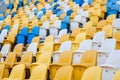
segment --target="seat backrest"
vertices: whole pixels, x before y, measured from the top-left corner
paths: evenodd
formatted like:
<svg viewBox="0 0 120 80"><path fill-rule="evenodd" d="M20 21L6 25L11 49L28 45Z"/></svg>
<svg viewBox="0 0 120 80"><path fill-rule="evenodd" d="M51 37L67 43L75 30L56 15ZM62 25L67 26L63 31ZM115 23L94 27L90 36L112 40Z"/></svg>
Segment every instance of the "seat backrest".
<svg viewBox="0 0 120 80"><path fill-rule="evenodd" d="M42 51L40 52L52 52L53 50L54 45L53 42L49 42L45 44L44 45L40 50Z"/></svg>
<svg viewBox="0 0 120 80"><path fill-rule="evenodd" d="M51 62L51 54L48 52L43 52L38 59L37 63L38 61L38 63L46 65L48 68Z"/></svg>
<svg viewBox="0 0 120 80"><path fill-rule="evenodd" d="M102 31L104 31L106 35L106 38L108 38L112 37L113 33L113 26L111 25L107 25L103 27Z"/></svg>
<svg viewBox="0 0 120 80"><path fill-rule="evenodd" d="M31 33L34 33L37 37L39 34L39 28L40 27L37 26L33 27Z"/></svg>
<svg viewBox="0 0 120 80"><path fill-rule="evenodd" d="M1 63L0 64L0 79L2 79L4 74L5 65Z"/></svg>
<svg viewBox="0 0 120 80"><path fill-rule="evenodd" d="M9 77L10 78L15 79L24 80L25 78L25 65L23 64L18 64L20 65L16 65L15 68L14 66Z"/></svg>
<svg viewBox="0 0 120 80"><path fill-rule="evenodd" d="M46 37L44 42L45 44L49 42L54 42L54 37L55 36L51 35Z"/></svg>
<svg viewBox="0 0 120 80"><path fill-rule="evenodd" d="M79 47L78 50L79 51L84 51L82 52L86 51L91 50L92 46L92 40L85 40L81 42Z"/></svg>
<svg viewBox="0 0 120 80"><path fill-rule="evenodd" d="M120 25L119 27L120 23L120 19L115 19L112 23L113 27L120 28Z"/></svg>
<svg viewBox="0 0 120 80"><path fill-rule="evenodd" d="M113 34L113 38L117 39L116 40L116 41L120 41L120 30L119 30Z"/></svg>
<svg viewBox="0 0 120 80"><path fill-rule="evenodd" d="M100 50L107 51L108 53L115 50L116 46L116 40L114 39L108 39L104 40L101 46Z"/></svg>
<svg viewBox="0 0 120 80"><path fill-rule="evenodd" d="M86 39L86 33L79 33L76 37L74 42L80 43L84 40Z"/></svg>
<svg viewBox="0 0 120 80"><path fill-rule="evenodd" d="M49 27L50 21L47 21L42 24L42 28L49 29Z"/></svg>
<svg viewBox="0 0 120 80"><path fill-rule="evenodd" d="M120 50L115 50L117 51L112 51L109 55L105 62L105 64L112 65L116 66L116 67L120 68L120 62L119 64L120 56Z"/></svg>
<svg viewBox="0 0 120 80"><path fill-rule="evenodd" d="M39 79L43 80L46 80L47 78L47 66L45 65L40 65L36 67L35 67L32 72L30 78L30 80L41 80Z"/></svg>
<svg viewBox="0 0 120 80"><path fill-rule="evenodd" d="M28 29L29 28L25 27L24 28L23 27L20 33L20 34L24 34L26 37L28 33Z"/></svg>
<svg viewBox="0 0 120 80"><path fill-rule="evenodd" d="M32 40L32 43L38 43L38 45L40 41L40 37L38 35L36 38L35 36Z"/></svg>
<svg viewBox="0 0 120 80"><path fill-rule="evenodd" d="M88 23L87 21L84 25L84 28L87 29L91 27L92 27L92 22L90 20Z"/></svg>
<svg viewBox="0 0 120 80"><path fill-rule="evenodd" d="M107 17L107 23L108 23L112 24L113 20L117 19L116 18L116 15L114 14L110 15Z"/></svg>
<svg viewBox="0 0 120 80"><path fill-rule="evenodd" d="M74 17L74 21L79 22L81 22L82 15L77 15Z"/></svg>
<svg viewBox="0 0 120 80"><path fill-rule="evenodd" d="M65 34L61 36L59 40L59 43L63 43L64 41L68 41L69 39L69 34Z"/></svg>
<svg viewBox="0 0 120 80"><path fill-rule="evenodd" d="M10 50L10 46L11 48L10 44L7 44L3 46L1 50L2 55L5 56L7 55Z"/></svg>
<svg viewBox="0 0 120 80"><path fill-rule="evenodd" d="M71 36L76 36L81 32L81 28L75 28L72 32Z"/></svg>
<svg viewBox="0 0 120 80"><path fill-rule="evenodd" d="M59 59L57 63L60 64L67 65L71 65L72 63L73 52L71 50L67 50L67 51L62 52L60 55Z"/></svg>
<svg viewBox="0 0 120 80"><path fill-rule="evenodd" d="M84 72L81 80L101 80L102 74L102 69L99 67L91 67L89 68Z"/></svg>
<svg viewBox="0 0 120 80"><path fill-rule="evenodd" d="M98 32L94 35L93 40L93 41L97 41L101 43L105 40L105 32L103 31L99 31L101 32Z"/></svg>
<svg viewBox="0 0 120 80"><path fill-rule="evenodd" d="M67 34L67 29L64 29L60 31L58 36L62 36L63 34Z"/></svg>
<svg viewBox="0 0 120 80"><path fill-rule="evenodd" d="M98 55L97 51L93 50L89 50L89 51L84 52L80 60L80 64L86 65L89 66L96 66L97 62L97 53Z"/></svg>
<svg viewBox="0 0 120 80"><path fill-rule="evenodd" d="M113 80L119 80L120 78L120 70L116 71L116 72L114 76L113 75Z"/></svg>
<svg viewBox="0 0 120 80"><path fill-rule="evenodd" d="M26 52L26 53L22 55L20 63L21 62L32 63L32 52Z"/></svg>
<svg viewBox="0 0 120 80"><path fill-rule="evenodd" d="M71 50L72 46L72 42L70 41L66 41L62 43L59 49L59 51L63 52L63 51L67 50Z"/></svg>
<svg viewBox="0 0 120 80"><path fill-rule="evenodd" d="M11 63L12 64L11 68L16 61L17 63L17 58L15 53L14 52L10 52L7 56L5 60L6 65L7 64Z"/></svg>
<svg viewBox="0 0 120 80"><path fill-rule="evenodd" d="M97 27L98 28L103 28L107 23L107 21L106 20L102 20L98 22Z"/></svg>
<svg viewBox="0 0 120 80"><path fill-rule="evenodd" d="M7 29L3 29L0 35L3 35L5 38L7 36L8 30Z"/></svg>
<svg viewBox="0 0 120 80"><path fill-rule="evenodd" d="M28 52L33 52L33 55L35 55L37 51L38 44L36 43L32 43L28 46L27 51Z"/></svg>
<svg viewBox="0 0 120 80"><path fill-rule="evenodd" d="M55 76L54 80L72 80L72 76L73 68L72 66L66 66L59 68Z"/></svg>
<svg viewBox="0 0 120 80"><path fill-rule="evenodd" d="M21 53L23 50L23 44L18 44L14 47L13 52Z"/></svg>

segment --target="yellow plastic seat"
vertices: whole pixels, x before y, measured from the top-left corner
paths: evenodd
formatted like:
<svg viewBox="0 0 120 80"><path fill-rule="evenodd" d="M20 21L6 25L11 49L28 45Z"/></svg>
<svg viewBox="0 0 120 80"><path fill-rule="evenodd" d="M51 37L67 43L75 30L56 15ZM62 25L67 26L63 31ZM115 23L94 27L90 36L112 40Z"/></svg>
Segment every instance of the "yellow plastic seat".
<svg viewBox="0 0 120 80"><path fill-rule="evenodd" d="M30 67L30 72L32 72L35 67L42 64L42 65L46 65L46 66L48 70L51 62L51 54L48 52L44 52L42 53L41 53L37 61L36 62L36 63L31 64Z"/></svg>
<svg viewBox="0 0 120 80"><path fill-rule="evenodd" d="M29 80L47 80L47 69L46 65L38 65L40 66L36 66L33 70L32 72Z"/></svg>
<svg viewBox="0 0 120 80"><path fill-rule="evenodd" d="M82 29L81 28L82 32L86 32L87 29L91 27L92 27L92 21L87 22L85 23L83 28Z"/></svg>
<svg viewBox="0 0 120 80"><path fill-rule="evenodd" d="M25 80L25 65L24 64L21 64L17 65L14 67L13 68L10 75L8 79L9 80L13 79L13 80L17 79L15 80L19 79L17 80Z"/></svg>
<svg viewBox="0 0 120 80"><path fill-rule="evenodd" d="M58 62L54 63L53 62L50 66L50 73L51 71L50 75L52 80L54 79L56 73L60 67L68 65L71 65L72 63L73 52L71 51L64 51L64 52L60 54L60 56L58 60Z"/></svg>
<svg viewBox="0 0 120 80"><path fill-rule="evenodd" d="M90 27L92 28L88 28L86 31L86 35L87 39L92 39L94 35L96 32L96 28L94 27Z"/></svg>
<svg viewBox="0 0 120 80"><path fill-rule="evenodd" d="M99 21L96 28L98 33L100 31L101 31L103 27L107 24L107 21L106 20L103 20Z"/></svg>
<svg viewBox="0 0 120 80"><path fill-rule="evenodd" d="M70 36L70 40L73 41L74 41L76 36L81 32L81 28L75 28L72 32L72 34Z"/></svg>
<svg viewBox="0 0 120 80"><path fill-rule="evenodd" d="M80 43L84 40L86 40L86 33L79 33L76 37L73 43L72 44L72 50L77 50L78 48Z"/></svg>
<svg viewBox="0 0 120 80"><path fill-rule="evenodd" d="M78 64L74 64L73 67L74 69L73 74L74 80L81 80L82 76L84 72L87 68L92 66L96 66L97 62L97 51L93 50L88 51L84 52L80 60L80 63Z"/></svg>
<svg viewBox="0 0 120 80"><path fill-rule="evenodd" d="M64 14L61 14L60 19L61 21L66 15L66 13L62 13Z"/></svg>
<svg viewBox="0 0 120 80"><path fill-rule="evenodd" d="M81 80L101 80L102 76L102 69L99 67L95 66L95 67L88 68L84 73ZM117 79L116 78L116 80L117 80Z"/></svg>
<svg viewBox="0 0 120 80"><path fill-rule="evenodd" d="M114 14L110 15L107 17L107 24L111 25L114 19L115 20L116 19L116 15Z"/></svg>
<svg viewBox="0 0 120 80"><path fill-rule="evenodd" d="M116 47L116 49L120 49L120 30L119 30L113 34L113 38L115 38L117 42Z"/></svg>
<svg viewBox="0 0 120 80"><path fill-rule="evenodd" d="M111 38L113 35L113 26L111 25L107 25L103 27L102 32L103 30L106 34L106 38Z"/></svg>
<svg viewBox="0 0 120 80"><path fill-rule="evenodd" d="M23 44L18 44L14 47L13 52L17 54L17 57L20 57L23 50Z"/></svg>
<svg viewBox="0 0 120 80"><path fill-rule="evenodd" d="M2 80L2 78L8 77L9 73L9 70L7 69L5 69L5 64L0 63L0 80Z"/></svg>
<svg viewBox="0 0 120 80"><path fill-rule="evenodd" d="M32 52L28 52L24 53L21 57L21 58L20 62L14 63L17 64L24 64L26 69L29 69L30 67L31 62L32 64L32 56L33 56Z"/></svg>
<svg viewBox="0 0 120 80"><path fill-rule="evenodd" d="M63 66L65 67L61 67L57 72L54 79L52 80L72 80L73 68L72 66Z"/></svg>
<svg viewBox="0 0 120 80"><path fill-rule="evenodd" d="M119 80L120 78L120 70L119 70L115 72L115 75L114 75L112 80Z"/></svg>
<svg viewBox="0 0 120 80"><path fill-rule="evenodd" d="M7 68L13 68L14 63L18 62L17 61L16 53L12 52L10 52L7 56L4 62L2 63L5 64L5 68L9 69Z"/></svg>

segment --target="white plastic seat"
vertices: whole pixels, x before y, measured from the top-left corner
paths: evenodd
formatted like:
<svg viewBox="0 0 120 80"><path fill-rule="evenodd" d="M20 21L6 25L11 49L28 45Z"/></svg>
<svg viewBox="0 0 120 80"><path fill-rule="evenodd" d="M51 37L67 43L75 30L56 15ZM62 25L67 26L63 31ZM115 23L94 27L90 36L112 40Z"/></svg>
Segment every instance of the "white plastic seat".
<svg viewBox="0 0 120 80"><path fill-rule="evenodd" d="M10 50L10 44L7 44L3 46L1 50L2 56L2 57L6 57Z"/></svg>
<svg viewBox="0 0 120 80"><path fill-rule="evenodd" d="M51 7L50 4L46 4L45 7L48 11Z"/></svg>
<svg viewBox="0 0 120 80"><path fill-rule="evenodd" d="M55 15L51 15L50 18L50 20L52 20L58 16L54 14Z"/></svg>
<svg viewBox="0 0 120 80"><path fill-rule="evenodd" d="M2 35L0 35L0 43L3 43L4 39L4 36Z"/></svg>
<svg viewBox="0 0 120 80"><path fill-rule="evenodd" d="M82 15L80 13L78 16L77 14L74 18L74 21L80 23L81 23L81 21Z"/></svg>
<svg viewBox="0 0 120 80"><path fill-rule="evenodd" d="M57 43L62 35L67 34L67 29L64 29L60 31L58 35L59 36L55 36L54 41L56 43Z"/></svg>
<svg viewBox="0 0 120 80"><path fill-rule="evenodd" d="M114 31L112 32L115 32L120 29L120 19L116 19L112 22L113 28L114 26Z"/></svg>
<svg viewBox="0 0 120 80"><path fill-rule="evenodd" d="M55 27L58 29L60 29L61 25L61 20L56 20L53 25Z"/></svg>
<svg viewBox="0 0 120 80"><path fill-rule="evenodd" d="M98 50L100 47L102 43L105 39L105 32L103 31L99 31L101 32L97 32L94 36L92 42L92 49L94 50Z"/></svg>
<svg viewBox="0 0 120 80"><path fill-rule="evenodd" d="M115 51L111 52L105 62L105 64L98 65L102 68L102 80L114 80L112 79L113 77L113 76L118 69L120 69L120 61L119 63L120 59L120 50Z"/></svg>
<svg viewBox="0 0 120 80"><path fill-rule="evenodd" d="M73 52L74 53L73 56L73 62L71 63L75 64L79 63L83 52L87 51L92 49L92 40L84 40L84 42L83 40L79 46L78 50Z"/></svg>
<svg viewBox="0 0 120 80"><path fill-rule="evenodd" d="M77 22L72 21L70 24L70 30L73 31L74 29L79 27L79 23Z"/></svg>
<svg viewBox="0 0 120 80"><path fill-rule="evenodd" d="M45 29L49 29L49 27L50 21L46 21L42 24L42 28Z"/></svg>
<svg viewBox="0 0 120 80"><path fill-rule="evenodd" d="M4 36L4 39L7 35L8 31L7 29L3 29L0 35Z"/></svg>
<svg viewBox="0 0 120 80"><path fill-rule="evenodd" d="M89 11L84 11L80 14L82 14L81 23L84 25L87 21L88 16L89 18Z"/></svg>
<svg viewBox="0 0 120 80"><path fill-rule="evenodd" d="M114 51L116 47L116 40L114 39L107 39L105 40L104 40L101 46L101 47L98 51L98 58L97 65L104 64L106 59L107 59L107 55L108 56L110 52Z"/></svg>
<svg viewBox="0 0 120 80"><path fill-rule="evenodd" d="M37 51L38 43L33 43L29 44L29 45L27 49L27 52L33 52L33 56L35 56Z"/></svg>
<svg viewBox="0 0 120 80"><path fill-rule="evenodd" d="M54 52L53 55L53 63L58 61L60 54L64 51L73 49L72 48L72 42L70 41L66 41L62 43L59 49L59 51Z"/></svg>
<svg viewBox="0 0 120 80"><path fill-rule="evenodd" d="M47 30L42 28L41 28L39 32L39 34L40 38L45 39L47 34Z"/></svg>
<svg viewBox="0 0 120 80"><path fill-rule="evenodd" d="M50 35L52 35L57 36L58 34L58 29L55 27L50 27L49 32L50 30Z"/></svg>

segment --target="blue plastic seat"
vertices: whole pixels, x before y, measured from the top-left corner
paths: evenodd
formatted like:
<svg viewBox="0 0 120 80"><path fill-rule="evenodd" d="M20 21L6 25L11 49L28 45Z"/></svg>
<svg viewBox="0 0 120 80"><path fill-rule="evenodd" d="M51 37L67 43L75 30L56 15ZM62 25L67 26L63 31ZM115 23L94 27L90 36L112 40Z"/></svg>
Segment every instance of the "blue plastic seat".
<svg viewBox="0 0 120 80"><path fill-rule="evenodd" d="M43 11L43 14L46 14L46 10L47 9L43 8L40 10Z"/></svg>
<svg viewBox="0 0 120 80"><path fill-rule="evenodd" d="M61 29L68 29L69 31L70 23L70 16L65 16L62 21L61 24Z"/></svg>
<svg viewBox="0 0 120 80"><path fill-rule="evenodd" d="M3 20L4 20L4 16L0 16L0 21Z"/></svg>
<svg viewBox="0 0 120 80"><path fill-rule="evenodd" d="M60 17L62 13L62 11L58 11L60 12L57 12L56 16L57 14L57 17Z"/></svg>
<svg viewBox="0 0 120 80"><path fill-rule="evenodd" d="M23 1L19 1L18 8L18 9L24 6L23 3Z"/></svg>
<svg viewBox="0 0 120 80"><path fill-rule="evenodd" d="M31 32L28 34L27 38L27 42L29 45L34 37L39 35L39 28L40 30L39 26L34 26L36 27L33 27Z"/></svg>
<svg viewBox="0 0 120 80"><path fill-rule="evenodd" d="M28 29L29 28L26 27L22 28L21 32L18 34L17 33L16 40L17 45L19 43L27 44L26 43L26 39L28 38L26 38L28 34Z"/></svg>
<svg viewBox="0 0 120 80"><path fill-rule="evenodd" d="M53 8L53 10L56 10L60 5L59 4L55 4Z"/></svg>
<svg viewBox="0 0 120 80"><path fill-rule="evenodd" d="M12 14L12 18L18 13L14 12Z"/></svg>
<svg viewBox="0 0 120 80"><path fill-rule="evenodd" d="M37 5L39 2L40 1L35 1L34 5Z"/></svg>
<svg viewBox="0 0 120 80"><path fill-rule="evenodd" d="M33 10L35 15L39 14L38 13L38 10L36 9Z"/></svg>
<svg viewBox="0 0 120 80"><path fill-rule="evenodd" d="M108 11L108 15L114 14L118 15L119 11L119 5L115 4L113 5L112 5L110 10Z"/></svg>
<svg viewBox="0 0 120 80"><path fill-rule="evenodd" d="M67 16L70 16L72 14L73 10L68 10L67 12Z"/></svg>
<svg viewBox="0 0 120 80"><path fill-rule="evenodd" d="M88 0L88 4L91 5L93 2L93 0Z"/></svg>
<svg viewBox="0 0 120 80"><path fill-rule="evenodd" d="M39 14L38 17L39 20L45 15L43 14Z"/></svg>
<svg viewBox="0 0 120 80"><path fill-rule="evenodd" d="M9 25L5 25L4 28L5 29L10 30L10 26Z"/></svg>

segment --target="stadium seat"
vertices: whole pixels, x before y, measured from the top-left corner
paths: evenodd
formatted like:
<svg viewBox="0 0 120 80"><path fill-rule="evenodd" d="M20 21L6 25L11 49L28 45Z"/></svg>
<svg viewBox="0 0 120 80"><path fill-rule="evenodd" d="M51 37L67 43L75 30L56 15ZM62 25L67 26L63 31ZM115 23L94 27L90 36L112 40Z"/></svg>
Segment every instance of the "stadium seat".
<svg viewBox="0 0 120 80"><path fill-rule="evenodd" d="M51 73L50 72L51 78L53 80L54 78L56 73L60 67L68 65L71 65L72 63L73 52L70 50L66 50L68 51L63 51L60 55L60 56L57 62L51 64L50 67L50 71Z"/></svg>
<svg viewBox="0 0 120 80"><path fill-rule="evenodd" d="M62 43L58 51L53 52L53 63L58 61L59 57L59 56L61 53L62 52L66 50L71 50L72 48L72 42L70 41L66 41Z"/></svg>
<svg viewBox="0 0 120 80"><path fill-rule="evenodd" d="M116 61L119 61L120 58L118 57L120 56L119 51L112 51L106 60L104 64L99 65L102 69L102 80L106 79L113 80L114 73L120 68L120 64Z"/></svg>
<svg viewBox="0 0 120 80"><path fill-rule="evenodd" d="M20 64L18 65L17 65L14 67L13 68L10 75L9 74L9 79L8 77L7 80L14 79L24 80L25 78L25 65L24 64ZM5 80L6 80L6 79L2 79Z"/></svg>
<svg viewBox="0 0 120 80"><path fill-rule="evenodd" d="M105 40L104 40L99 50L98 51L98 60L97 65L103 64L105 61L107 57L110 53L111 52L115 50L116 46L116 40L114 39L107 39Z"/></svg>
<svg viewBox="0 0 120 80"><path fill-rule="evenodd" d="M62 80L60 79L64 80L62 79L67 80L71 80L72 79L72 75L73 69L71 66L63 66L65 67L61 67L57 72L54 79L52 80Z"/></svg>
<svg viewBox="0 0 120 80"><path fill-rule="evenodd" d="M92 42L92 49L97 50L99 50L99 45L100 47L102 43L105 39L105 32L103 31L99 31L101 32L97 32L94 36Z"/></svg>
<svg viewBox="0 0 120 80"><path fill-rule="evenodd" d="M78 50L74 51L73 58L73 64L75 64L79 63L80 60L83 52L87 51L92 49L92 40L85 40L81 42L78 48ZM87 46L86 47L86 45L87 45Z"/></svg>
<svg viewBox="0 0 120 80"><path fill-rule="evenodd" d="M73 75L74 79L75 80L80 80L81 79L84 72L87 68L92 66L96 66L97 62L97 51L93 50L90 50L83 53L83 54L79 60L80 62L78 64L74 64L73 67L74 69L73 74L74 76Z"/></svg>
<svg viewBox="0 0 120 80"><path fill-rule="evenodd" d="M115 75L114 75L112 80L119 80L120 70L119 70L115 72Z"/></svg>
<svg viewBox="0 0 120 80"><path fill-rule="evenodd" d="M101 76L102 72L102 69L99 67L92 67L90 68L89 68L84 72L81 80L97 80L95 79L100 80L101 80L102 74ZM93 75L94 75L94 76L93 77Z"/></svg>
<svg viewBox="0 0 120 80"><path fill-rule="evenodd" d="M47 69L46 65L40 65L36 67L35 67L32 72L29 80L41 80L39 79L43 80L47 80L47 76L46 78L47 74Z"/></svg>

